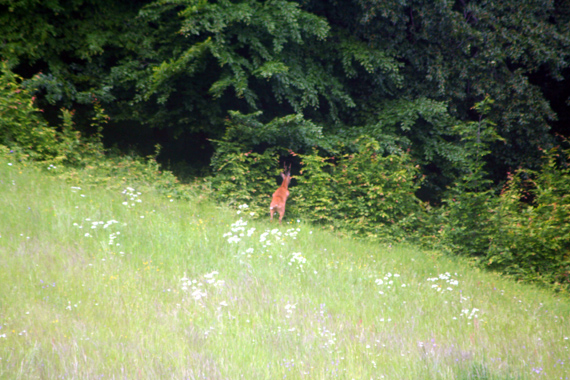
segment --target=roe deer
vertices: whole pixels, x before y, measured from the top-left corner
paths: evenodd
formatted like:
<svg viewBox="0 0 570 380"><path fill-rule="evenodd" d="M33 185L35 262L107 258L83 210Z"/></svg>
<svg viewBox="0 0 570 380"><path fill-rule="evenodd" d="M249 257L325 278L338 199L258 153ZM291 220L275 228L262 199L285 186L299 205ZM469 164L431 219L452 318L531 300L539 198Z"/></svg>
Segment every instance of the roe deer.
<svg viewBox="0 0 570 380"><path fill-rule="evenodd" d="M291 178L290 169L290 163L288 168L284 163L284 170L281 174L283 181L280 187L274 192L270 206L270 221L272 221L274 213L277 212L279 213L279 223L281 224L285 211L285 207L286 201L289 195L288 186L290 182Z"/></svg>

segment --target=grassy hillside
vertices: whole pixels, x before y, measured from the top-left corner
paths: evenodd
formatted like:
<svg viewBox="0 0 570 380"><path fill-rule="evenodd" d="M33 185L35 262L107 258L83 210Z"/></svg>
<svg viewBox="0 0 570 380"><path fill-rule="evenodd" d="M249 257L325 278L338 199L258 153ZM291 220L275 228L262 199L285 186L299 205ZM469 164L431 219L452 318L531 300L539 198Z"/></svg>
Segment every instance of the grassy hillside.
<svg viewBox="0 0 570 380"><path fill-rule="evenodd" d="M338 237L296 220L281 225L250 221L247 207L234 211L203 201L180 202L155 194L151 187L112 178L105 188L63 181L56 175L0 159L0 378L5 379L477 379L570 379L570 301L532 287L514 284L495 275L479 272L449 257L404 246L384 246Z"/></svg>

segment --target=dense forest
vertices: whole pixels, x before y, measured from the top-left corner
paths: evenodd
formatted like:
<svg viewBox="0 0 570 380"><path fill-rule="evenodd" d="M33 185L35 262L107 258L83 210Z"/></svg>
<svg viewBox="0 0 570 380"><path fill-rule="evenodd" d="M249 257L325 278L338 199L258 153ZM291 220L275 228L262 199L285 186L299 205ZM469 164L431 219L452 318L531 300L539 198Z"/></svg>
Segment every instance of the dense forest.
<svg viewBox="0 0 570 380"><path fill-rule="evenodd" d="M422 244L442 246L518 278L536 280L562 288L570 285L570 183L568 139L570 132L570 5L568 1L403 0L299 1L272 0L159 0L153 1L113 0L0 0L0 56L2 60L2 85L0 96L0 143L37 159L80 164L74 132L103 141L105 154L157 155L156 160L182 178L207 177L215 197L237 204L248 203L253 210L265 210L283 162L292 163L295 176L288 215L377 239L414 239Z"/></svg>

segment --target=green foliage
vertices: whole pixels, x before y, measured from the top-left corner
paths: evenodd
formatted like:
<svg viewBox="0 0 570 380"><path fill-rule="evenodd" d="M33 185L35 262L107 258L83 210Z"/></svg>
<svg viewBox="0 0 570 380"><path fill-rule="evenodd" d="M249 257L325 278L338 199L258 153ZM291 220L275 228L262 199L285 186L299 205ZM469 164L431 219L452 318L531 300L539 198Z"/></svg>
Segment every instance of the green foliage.
<svg viewBox="0 0 570 380"><path fill-rule="evenodd" d="M59 154L54 161L65 164L71 167L79 167L94 164L103 159L105 151L102 142L102 138L101 131L104 124L106 124L109 118L105 111L97 100L93 100L93 106L95 113L92 118L91 125L92 129L96 130L97 132L88 137L82 135L76 128L74 120L75 112L64 108L61 109L61 132L57 133L58 139L57 149Z"/></svg>
<svg viewBox="0 0 570 380"><path fill-rule="evenodd" d="M0 143L14 148L19 147L23 153L34 159L44 160L54 158L57 154L57 140L55 130L49 127L34 102L36 98L27 90L21 87L21 78L8 69L6 62L2 62L0 68Z"/></svg>
<svg viewBox="0 0 570 380"><path fill-rule="evenodd" d="M81 165L75 166L67 166L54 171L58 177L70 183L102 186L112 189L122 189L126 186L134 186L138 188L151 189L170 198L188 200L192 198L197 198L195 189L199 187L202 193L199 197L208 196L208 189L199 184L187 185L180 184L177 178L169 171L163 170L156 160L156 156L159 152L158 146L155 155L146 157L116 154L109 154L104 156L86 155L82 157Z"/></svg>
<svg viewBox="0 0 570 380"><path fill-rule="evenodd" d="M364 73L368 75L383 75L386 87L391 83L396 87L401 79L397 73L401 64L384 52L371 48L348 33L338 32L331 36L329 25L325 19L305 11L297 2L281 0L268 2L248 0L238 2L224 1L157 1L145 7L141 13L146 20L160 19L176 8L180 34L186 37L185 42L169 52L169 56L153 69L152 83L147 89L146 98L156 95L164 103L172 101L171 96L187 89L178 88L181 79L206 87L214 103L228 110L225 99L234 99L230 109L251 112L261 109L270 110L267 121L280 116L310 111L320 118L338 120L340 112L355 106L347 80Z"/></svg>
<svg viewBox="0 0 570 380"><path fill-rule="evenodd" d="M567 2L535 0L522 2L514 0L496 2L474 1L419 1L413 2L365 0L345 5L352 12L327 12L331 24L351 25L353 30L381 50L395 50L406 64L400 72L405 79L399 97L416 98L422 96L449 103L451 114L463 120L471 119L470 106L487 95L496 100L487 117L497 124L497 132L506 140L506 144L494 144L489 147L494 153L485 159L493 163L492 170L499 175L510 167L535 165L540 163L539 147L553 145L552 136L548 134L549 124L556 117L547 98L554 99L567 96L559 93L547 93L569 77L562 71L569 66L570 34L566 26L570 18L570 9ZM322 1L313 1L315 12L320 12Z"/></svg>
<svg viewBox="0 0 570 380"><path fill-rule="evenodd" d="M542 167L539 171L520 169L513 175L509 175L509 181L499 196L494 193L485 174L483 157L489 153L488 145L499 137L493 132L493 124L481 119L480 123L469 123L458 127L464 143L464 150L468 152L465 171L462 180L451 189L443 207L431 210L431 224L440 228L434 234L441 244L455 253L475 257L484 266L497 270L521 280L541 283L559 290L570 290L570 201L570 170L567 164L570 160L570 149L560 155L557 149L548 150ZM486 101L476 105L477 111L484 113L490 104Z"/></svg>
<svg viewBox="0 0 570 380"><path fill-rule="evenodd" d="M274 149L267 149L264 153L244 152L224 141L216 141L218 147L224 154L217 153L212 162L215 175L210 182L213 189L213 195L216 199L234 207L244 204L248 205L250 210L259 216L268 214L272 194L277 187L274 178L278 173L278 156Z"/></svg>
<svg viewBox="0 0 570 380"><path fill-rule="evenodd" d="M487 115L506 142L489 145L493 153L485 157L494 180L499 182L507 171L520 165L531 166L538 162L540 146L548 148L553 144L548 125L557 118L550 100L565 98L564 83L570 57L570 35L567 28L570 12L567 2L529 1L522 6L513 0L490 4L478 1L462 2L349 1L345 2L243 0L239 1L173 0L142 1L76 0L71 1L3 0L0 18L0 55L26 77L26 86L37 91L40 104L52 117L62 107L79 110L74 119L80 132L88 129L92 115L76 105L89 105L95 95L113 120L105 130L106 140L124 147L140 146L147 155L157 141L165 146L164 158L181 161L182 157L167 157L181 135L194 143L192 151L199 149L210 154L206 138L220 139L224 132L224 119L231 110L249 114L263 110L263 123L289 115L303 114L307 121L320 124L331 140L368 135L386 144L385 136L408 149L425 171L427 188L439 198L443 189L457 179L456 167L463 154L456 144L459 140L450 127L458 122L473 120L471 105L489 94L495 101Z"/></svg>
<svg viewBox="0 0 570 380"><path fill-rule="evenodd" d="M439 200L442 196L442 190L448 185L461 177L461 168L465 168L465 157L466 153L460 143L461 137L458 130L454 127L459 121L450 115L450 108L447 102L437 101L427 97L412 99L405 97L390 100L373 98L367 100L365 121L365 126L359 128L353 127L350 133L367 134L377 139L388 152L396 152L402 149L408 150L417 163L423 167L423 172L426 176L423 185L425 197L431 200Z"/></svg>
<svg viewBox="0 0 570 380"><path fill-rule="evenodd" d="M109 118L99 101L93 100L94 115L91 120L91 128L99 131L89 137L82 136L75 128L74 117L75 112L62 107L59 131L49 126L34 102L35 98L29 91L21 86L21 78L6 67L7 65L4 61L1 66L0 85L0 152L3 156L15 158L48 169L64 180L90 184L113 183L116 187L121 185L115 179L128 177L142 185L151 186L171 196L185 197L186 190L177 185L177 179L169 172L163 172L154 157L143 158L111 154L106 157L101 138L100 131Z"/></svg>
<svg viewBox="0 0 570 380"><path fill-rule="evenodd" d="M341 145L334 149L338 155L328 158L326 149L313 147L311 153L294 153L290 150L291 157L285 159L296 162L300 159L301 170L290 187L291 197L287 204L286 218L297 218L322 224L331 228L339 228L373 238L401 238L416 227L422 212L419 202L414 194L420 184L418 180L419 167L414 165L408 154L402 152L387 154L377 141L369 137L364 136L350 142L346 147ZM278 156L287 149L275 147L275 136L284 136L278 129L286 127L291 135L297 137L286 147L295 146L306 149L308 143L322 143L326 141L312 123L305 123L300 116L280 118L265 125L255 120L255 115L234 114L223 140L215 141L217 148L212 163L215 175L211 181L217 199L235 206L245 203L258 215L265 216L273 193L278 186L274 179L281 171ZM263 149L268 141L272 147Z"/></svg>
<svg viewBox="0 0 570 380"><path fill-rule="evenodd" d="M551 285L558 289L570 290L570 222L570 169L568 165L570 150L560 152L556 147L546 152L545 161L540 171L520 170L512 175L491 215L497 230L490 243L483 262L488 266L520 279L536 281Z"/></svg>
<svg viewBox="0 0 570 380"><path fill-rule="evenodd" d="M0 143L7 146L28 158L32 160L47 162L52 164L83 165L89 160L99 160L103 154L103 149L100 132L88 138L83 137L75 128L73 118L75 113L62 107L61 112L61 127L59 131L55 128L49 126L35 103L36 98L25 88L21 86L21 78L8 69L5 61L2 65L2 74L0 78ZM99 102L94 102L95 115L92 120L91 127L99 131L108 118Z"/></svg>
<svg viewBox="0 0 570 380"><path fill-rule="evenodd" d="M364 136L352 142L355 152L342 154L337 158L320 157L315 149L312 154L300 155L302 167L301 176L297 176L298 184L294 189L296 197L292 213L302 215L304 219L322 223L332 228L344 229L367 237L379 239L402 238L415 229L422 213L420 203L414 194L421 184L418 179L419 169L410 159L409 155L402 152L386 155L378 142L370 137Z"/></svg>
<svg viewBox="0 0 570 380"><path fill-rule="evenodd" d="M287 213L292 212L298 215L302 215L303 219L315 223L320 223L334 229L335 223L334 213L335 205L335 199L334 174L335 168L331 158L327 157L323 157L319 155L317 148L314 148L310 154L299 154L302 166L300 173L302 175L295 177L297 185L293 191L294 196L292 198L293 207L287 208Z"/></svg>
<svg viewBox="0 0 570 380"><path fill-rule="evenodd" d="M484 157L490 153L489 144L502 139L495 131L495 124L484 117L493 103L491 99L487 98L481 102L476 104L474 108L480 115L479 121L459 124L453 128L461 139L463 154L460 161L462 170L461 177L449 191L442 208L434 210L439 227L439 236L445 244L457 253L472 256L479 256L484 254L491 238L496 232L490 217L490 211L497 202L490 181L486 176Z"/></svg>
<svg viewBox="0 0 570 380"><path fill-rule="evenodd" d="M292 150L304 149L314 146L329 146L323 136L322 128L314 123L308 120L301 114L292 114L282 117L274 119L267 123L260 121L261 111L245 115L235 111L229 111L230 119L224 136L224 140L241 146L246 149L254 149L262 145L287 147ZM220 151L219 146L217 151Z"/></svg>
<svg viewBox="0 0 570 380"><path fill-rule="evenodd" d="M232 114L232 118L227 120L227 130L222 140L211 140L216 146L216 152L212 159L211 164L214 175L210 182L213 189L213 195L217 200L225 202L230 205L236 207L243 204L247 204L252 212L256 212L258 216L267 213L271 195L276 187L272 175L277 175L279 168L277 148L270 148L260 153L252 151L254 147L268 139L272 140L275 136L274 132L284 120L274 120L269 128L264 128L256 119L259 114L245 115L236 112Z"/></svg>
<svg viewBox="0 0 570 380"><path fill-rule="evenodd" d="M322 131L318 126L304 119L303 115L291 115L275 119L265 124L258 120L261 112L245 115L238 112L231 112L226 124L226 132L221 140L211 140L216 146L216 151L212 159L211 164L214 174L211 184L214 190L214 195L217 199L234 206L248 204L251 210L259 215L266 215L272 195L277 186L274 177L280 174L279 155L291 149L305 149L313 145L323 142Z"/></svg>
<svg viewBox="0 0 570 380"><path fill-rule="evenodd" d="M364 137L355 142L357 149L355 153L345 154L339 162L335 175L336 194L335 201L338 225L347 225L349 229L369 237L378 238L403 238L417 227L417 223L422 211L419 200L414 196L420 185L419 177L419 166L415 165L408 155L403 152L385 155L378 142L373 139Z"/></svg>

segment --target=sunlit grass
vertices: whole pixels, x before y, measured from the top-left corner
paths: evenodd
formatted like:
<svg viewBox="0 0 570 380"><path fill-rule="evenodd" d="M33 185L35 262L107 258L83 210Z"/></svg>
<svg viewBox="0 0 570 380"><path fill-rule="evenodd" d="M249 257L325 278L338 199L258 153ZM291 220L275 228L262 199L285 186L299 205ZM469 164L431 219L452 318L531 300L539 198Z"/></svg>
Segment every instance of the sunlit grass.
<svg viewBox="0 0 570 380"><path fill-rule="evenodd" d="M156 196L150 188L131 183L118 191L65 182L0 158L0 377L8 379L106 378L313 379L568 379L570 360L570 302L541 290L505 281L498 276L473 270L462 261L404 246L384 246L343 238L295 220L281 226L251 219L247 207L240 208L238 213L204 202L179 202Z"/></svg>

